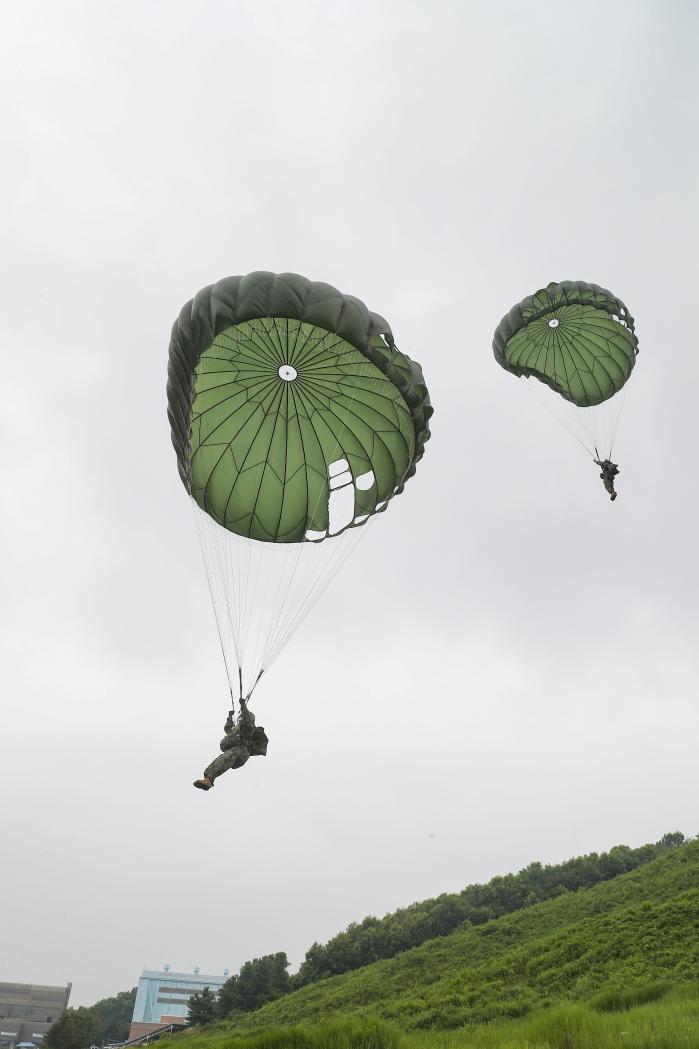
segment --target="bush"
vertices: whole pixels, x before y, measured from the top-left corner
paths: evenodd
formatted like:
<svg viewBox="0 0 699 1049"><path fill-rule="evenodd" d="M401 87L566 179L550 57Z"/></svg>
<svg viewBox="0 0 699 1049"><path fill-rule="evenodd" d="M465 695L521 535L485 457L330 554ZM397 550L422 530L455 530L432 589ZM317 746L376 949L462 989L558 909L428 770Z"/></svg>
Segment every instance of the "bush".
<svg viewBox="0 0 699 1049"><path fill-rule="evenodd" d="M605 991L590 1000L589 1005L594 1011L599 1013L622 1012L647 1003L660 1000L673 989L673 984L669 981L660 981L651 984L629 988L623 990L617 989Z"/></svg>
<svg viewBox="0 0 699 1049"><path fill-rule="evenodd" d="M525 1026L532 1046L545 1046L549 1049L579 1049L600 1044L603 1036L603 1020L579 1005L561 1005L531 1018Z"/></svg>

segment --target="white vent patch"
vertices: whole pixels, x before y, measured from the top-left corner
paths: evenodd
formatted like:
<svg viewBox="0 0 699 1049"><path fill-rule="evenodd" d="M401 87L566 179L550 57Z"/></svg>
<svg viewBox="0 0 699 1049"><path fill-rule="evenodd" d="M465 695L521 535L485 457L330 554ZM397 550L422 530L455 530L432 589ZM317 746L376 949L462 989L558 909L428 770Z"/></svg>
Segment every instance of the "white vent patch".
<svg viewBox="0 0 699 1049"><path fill-rule="evenodd" d="M370 470L353 478L348 462L344 457L328 465L329 500L328 505L328 531L324 532L310 529L305 532L306 541L317 542L329 535L335 535L352 524L361 524L369 518L370 514L361 514L355 517L355 491L368 491L377 483L374 473Z"/></svg>
<svg viewBox="0 0 699 1049"><path fill-rule="evenodd" d="M339 459L328 465L328 476L332 478L350 469L348 461L344 458Z"/></svg>

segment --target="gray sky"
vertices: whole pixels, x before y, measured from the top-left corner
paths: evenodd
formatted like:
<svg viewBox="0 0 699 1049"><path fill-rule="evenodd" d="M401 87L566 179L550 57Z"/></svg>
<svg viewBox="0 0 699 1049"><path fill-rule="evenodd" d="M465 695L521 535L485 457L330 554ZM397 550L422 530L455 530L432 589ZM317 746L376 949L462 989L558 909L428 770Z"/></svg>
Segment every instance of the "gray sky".
<svg viewBox="0 0 699 1049"><path fill-rule="evenodd" d="M218 972L270 951L286 950L295 966L314 940L323 941L350 922L542 860L656 839L668 829L698 832L696 531L697 355L689 320L696 295L697 11L690 2L424 2L44 2L9 0L0 41L0 205L3 364L0 637L2 660L0 933L5 980L74 983L73 1005L133 987L144 965ZM169 439L164 388L169 329L182 304L206 283L259 268L296 271L356 295L389 319L399 346L422 363L435 407L433 436L414 480L375 525L261 687L256 709L272 740L269 754L202 795L190 783L215 751L226 707L226 687L196 536ZM634 315L641 348L615 450L622 470L613 507L583 451L491 357L492 330L512 304L552 280L594 280L622 297Z"/></svg>

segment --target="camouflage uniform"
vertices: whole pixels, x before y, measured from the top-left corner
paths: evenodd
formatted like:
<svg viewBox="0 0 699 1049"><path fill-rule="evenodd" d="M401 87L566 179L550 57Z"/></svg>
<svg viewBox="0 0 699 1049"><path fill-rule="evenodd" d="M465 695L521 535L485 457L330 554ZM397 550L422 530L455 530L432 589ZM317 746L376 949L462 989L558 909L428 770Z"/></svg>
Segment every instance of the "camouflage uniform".
<svg viewBox="0 0 699 1049"><path fill-rule="evenodd" d="M210 789L216 778L229 769L237 769L243 766L251 756L266 756L268 739L262 727L256 727L254 715L241 702L241 712L236 723L232 710L224 727L226 734L220 742L221 754L212 761L204 771L202 779L195 781L194 785L205 790Z"/></svg>
<svg viewBox="0 0 699 1049"><path fill-rule="evenodd" d="M617 495L614 485L616 475L619 473L619 467L608 459L602 461L594 459L594 462L601 467L600 477L603 481L604 488L609 494L612 501L616 499Z"/></svg>

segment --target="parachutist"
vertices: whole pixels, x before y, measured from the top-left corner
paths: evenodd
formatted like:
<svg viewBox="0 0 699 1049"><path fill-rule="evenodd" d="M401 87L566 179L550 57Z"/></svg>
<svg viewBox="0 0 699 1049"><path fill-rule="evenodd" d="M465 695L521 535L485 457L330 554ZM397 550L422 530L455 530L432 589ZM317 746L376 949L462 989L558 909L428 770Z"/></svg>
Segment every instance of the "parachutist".
<svg viewBox="0 0 699 1049"><path fill-rule="evenodd" d="M616 499L617 495L614 485L616 476L619 472L618 465L612 462L608 458L602 461L595 459L594 462L601 467L600 479L602 479L605 490L608 492L612 501Z"/></svg>
<svg viewBox="0 0 699 1049"><path fill-rule="evenodd" d="M433 411L420 365L398 350L386 319L324 282L313 282L297 274L257 271L211 284L184 305L172 328L168 368L168 414L180 477L193 507L232 702L251 693L342 562L349 546L337 537L347 528L360 526L385 509L413 475L430 435L429 422ZM230 713L220 753L194 785L208 791L222 772L245 765L249 757L267 754L267 736L246 717L245 704L241 704L240 717Z"/></svg>
<svg viewBox="0 0 699 1049"><path fill-rule="evenodd" d="M242 767L251 756L266 756L268 740L263 727L256 727L254 715L248 709L245 701L241 699L239 716L236 721L234 711L230 711L224 727L225 736L220 742L221 755L215 758L206 768L201 779L194 781L194 786L205 791L212 788L216 779L225 771Z"/></svg>
<svg viewBox="0 0 699 1049"><path fill-rule="evenodd" d="M634 320L624 303L611 292L597 285L583 281L563 281L550 283L511 308L501 321L494 334L493 351L498 364L514 376L528 379L527 388L549 387L543 403L556 415L556 405L563 407L558 398L566 402L563 423L583 445L592 451L594 460L602 470L601 479L611 500L616 499L615 482L619 467L609 459L597 459L599 447L611 450L620 412L607 413L603 405L609 403L621 410L621 394L634 369L638 353L638 339L635 333ZM578 422L582 423L582 434L575 433Z"/></svg>

